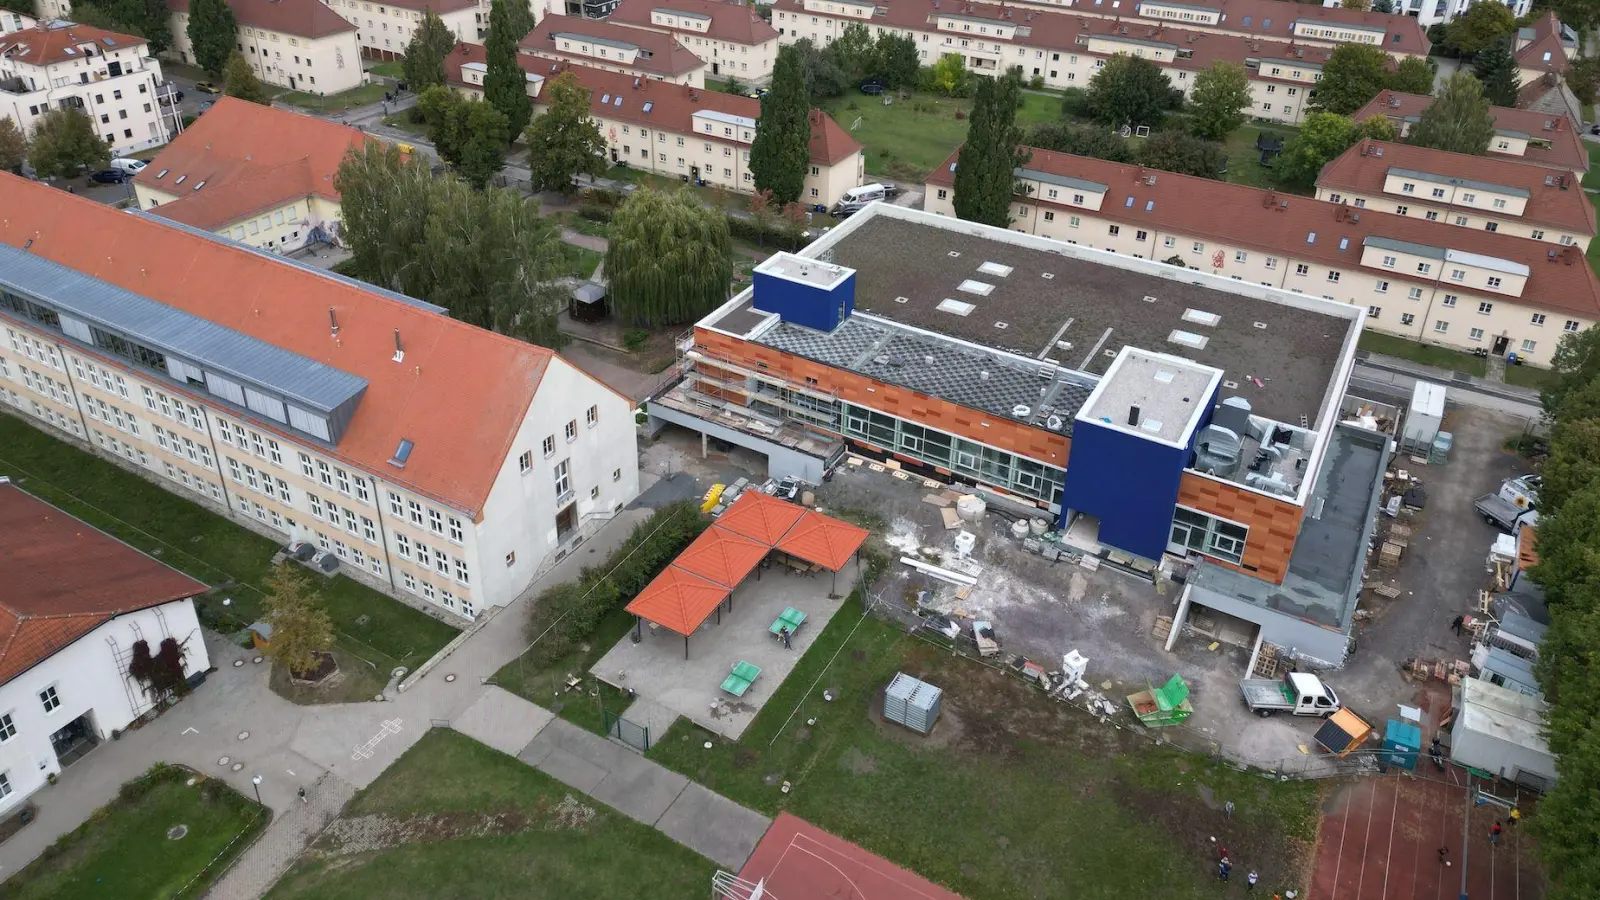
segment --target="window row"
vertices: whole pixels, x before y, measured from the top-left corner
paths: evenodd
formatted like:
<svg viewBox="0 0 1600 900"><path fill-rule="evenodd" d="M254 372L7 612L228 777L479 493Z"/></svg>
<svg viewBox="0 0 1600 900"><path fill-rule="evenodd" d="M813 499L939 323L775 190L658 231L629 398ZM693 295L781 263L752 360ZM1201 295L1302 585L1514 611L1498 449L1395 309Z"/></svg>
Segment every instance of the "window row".
<svg viewBox="0 0 1600 900"><path fill-rule="evenodd" d="M141 436L140 426L136 418L130 414L125 414L120 408L108 404L97 397L85 396L82 400L82 408L86 415L134 436Z"/></svg>
<svg viewBox="0 0 1600 900"><path fill-rule="evenodd" d="M163 462L163 471L167 478L203 495L207 495L217 502L223 502L223 494L220 486L214 483L208 482L200 477L192 474L186 470Z"/></svg>
<svg viewBox="0 0 1600 900"><path fill-rule="evenodd" d="M371 488L368 479L358 474L353 474L337 466L333 466L321 459L313 460L307 453L299 453L300 466L305 477L316 480L324 486L331 488L348 497L352 497L365 504L370 504L372 500Z"/></svg>
<svg viewBox="0 0 1600 900"><path fill-rule="evenodd" d="M414 540L403 534L395 533L394 540L396 553L400 558L413 561L422 566L431 567L440 575L453 577L459 584L470 585L470 578L466 562L458 557L452 557L443 550L436 547L431 548L421 540Z"/></svg>
<svg viewBox="0 0 1600 900"><path fill-rule="evenodd" d="M197 443L188 437L173 433L153 424L152 429L157 442L162 449L200 464L209 470L214 470L213 456L209 446Z"/></svg>
<svg viewBox="0 0 1600 900"><path fill-rule="evenodd" d="M388 494L389 513L392 517L409 523L419 528L425 528L433 534L444 536L456 544L464 544L464 524L461 519L444 513L431 507L426 507L416 500L402 497L391 490Z"/></svg>
<svg viewBox="0 0 1600 900"><path fill-rule="evenodd" d="M409 571L401 571L400 576L401 586L409 593L416 594L429 601L468 618L474 618L476 614L475 607L470 598L457 596L447 589L436 589L434 585L418 578Z"/></svg>
<svg viewBox="0 0 1600 900"><path fill-rule="evenodd" d="M845 404L844 433L885 449L1054 505L1059 504L1065 471L1027 458L950 435L943 432L858 406Z"/></svg>
<svg viewBox="0 0 1600 900"><path fill-rule="evenodd" d="M339 559L349 562L358 568L367 570L377 576L382 577L384 573L384 566L379 556L375 554L368 554L358 547L350 546L319 531L316 535L318 545L325 551L334 553Z"/></svg>
<svg viewBox="0 0 1600 900"><path fill-rule="evenodd" d="M252 453L259 458L268 460L275 465L282 465L283 459L282 450L277 441L251 429L246 429L243 425L218 418L217 437L222 443L238 447L240 450Z"/></svg>
<svg viewBox="0 0 1600 900"><path fill-rule="evenodd" d="M71 357L75 373L80 381L86 381L98 389L115 394L125 399L130 399L129 389L125 377L75 356Z"/></svg>
<svg viewBox="0 0 1600 900"><path fill-rule="evenodd" d="M60 352L55 346L37 340L27 335L8 329L7 333L13 350L35 361L60 371L65 371ZM23 300L31 309L41 310L51 316L56 316L54 312L31 302ZM3 294L8 298L15 298L17 295ZM55 327L59 327L59 319L57 318Z"/></svg>
<svg viewBox="0 0 1600 900"><path fill-rule="evenodd" d="M196 405L154 390L145 386L142 390L144 402L147 409L200 432L206 432L206 420L200 408Z"/></svg>
<svg viewBox="0 0 1600 900"><path fill-rule="evenodd" d="M1237 564L1241 562L1247 542L1249 528L1244 525L1213 517L1182 506L1175 509L1168 550L1181 555L1199 553Z"/></svg>

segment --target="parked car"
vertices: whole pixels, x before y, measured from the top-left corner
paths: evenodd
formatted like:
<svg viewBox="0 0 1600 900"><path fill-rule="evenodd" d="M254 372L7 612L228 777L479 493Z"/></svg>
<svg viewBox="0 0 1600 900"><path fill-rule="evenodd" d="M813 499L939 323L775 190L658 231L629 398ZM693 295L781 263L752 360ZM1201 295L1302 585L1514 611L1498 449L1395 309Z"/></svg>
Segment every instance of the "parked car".
<svg viewBox="0 0 1600 900"><path fill-rule="evenodd" d="M195 115L198 117L211 108L213 104L211 101L205 101L200 104Z"/></svg>
<svg viewBox="0 0 1600 900"><path fill-rule="evenodd" d="M102 184L122 184L127 182L131 176L118 169L107 169L91 173L88 177L89 181Z"/></svg>
<svg viewBox="0 0 1600 900"><path fill-rule="evenodd" d="M182 101L185 95L183 91L171 88L167 85L162 85L157 88L157 95L159 103L163 106L170 106Z"/></svg>
<svg viewBox="0 0 1600 900"><path fill-rule="evenodd" d="M762 87L755 87L747 91L745 96L755 99L761 99L769 93L769 89Z"/></svg>
<svg viewBox="0 0 1600 900"><path fill-rule="evenodd" d="M115 158L111 160L109 165L111 169L120 171L131 177L139 172L148 165L146 161L129 158Z"/></svg>
<svg viewBox="0 0 1600 900"><path fill-rule="evenodd" d="M210 82L197 82L194 89L199 92L213 95L221 93L221 88L215 84Z"/></svg>
<svg viewBox="0 0 1600 900"><path fill-rule="evenodd" d="M1600 123L1596 123L1590 127L1590 133L1593 135L1600 135Z"/></svg>

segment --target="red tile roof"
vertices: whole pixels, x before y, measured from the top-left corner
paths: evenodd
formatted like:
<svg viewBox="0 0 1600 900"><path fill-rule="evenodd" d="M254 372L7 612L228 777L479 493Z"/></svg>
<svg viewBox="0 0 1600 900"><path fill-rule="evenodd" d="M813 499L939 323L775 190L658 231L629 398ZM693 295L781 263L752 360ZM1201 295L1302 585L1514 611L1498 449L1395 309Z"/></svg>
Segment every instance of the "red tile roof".
<svg viewBox="0 0 1600 900"><path fill-rule="evenodd" d="M612 60L613 64L666 77L677 77L704 68L706 64L680 43L673 35L640 29L582 17L550 15L517 44L521 54L547 54L584 63L591 59L574 51L560 49L557 35L568 36L639 47L640 51L635 59L628 63Z"/></svg>
<svg viewBox="0 0 1600 900"><path fill-rule="evenodd" d="M715 525L770 547L776 546L805 513L805 508L756 491L743 491L734 503L719 516Z"/></svg>
<svg viewBox="0 0 1600 900"><path fill-rule="evenodd" d="M1576 246L1559 248L1549 243L1385 213L1217 181L1033 148L1029 169L1106 184L1108 189L1100 210L1088 214L1119 222L1230 242L1243 247L1342 268L1358 268L1362 242L1368 237L1379 237L1510 260L1531 266L1522 296L1513 301L1527 306L1600 319L1600 282ZM929 176L928 185L951 188L959 149ZM1047 208L1083 212L1082 208L1029 196L1028 202ZM1401 272L1385 272L1384 278L1420 284L1435 282ZM1556 262L1549 262L1550 250L1559 250Z"/></svg>
<svg viewBox="0 0 1600 900"><path fill-rule="evenodd" d="M754 5L724 0L623 0L608 17L607 21L629 26L670 31L679 34L705 37L745 45L759 45L778 38L778 31L756 13ZM654 24L651 14L660 11L708 17L711 22L705 31Z"/></svg>
<svg viewBox="0 0 1600 900"><path fill-rule="evenodd" d="M211 109L165 147L136 177L134 183L179 197L152 210L158 215L208 230L227 225L256 213L313 195L337 201L340 197L332 181L347 151L364 145L369 138L356 128L224 96Z"/></svg>
<svg viewBox="0 0 1600 900"><path fill-rule="evenodd" d="M877 7L885 12L872 20L874 25L936 33L935 16L942 15L988 20L1004 26L1026 26L1027 37L1008 39L991 35L986 40L1023 47L1036 47L1077 54L1110 56L1089 51L1079 36L1164 43L1190 52L1193 56L1160 61L1159 65L1199 71L1220 60L1242 63L1246 58L1291 60L1319 66L1327 62L1333 48L1308 44L1289 38L1252 38L1197 29L1175 28L1155 20L1087 18L1064 12L1025 10L988 3L944 3L940 0L885 0ZM807 17L816 14L804 8L802 0L775 0L774 9ZM1285 11L1284 31L1296 16L1303 16L1310 8L1296 5ZM1307 82L1272 78L1257 71L1252 74L1253 80L1280 81L1303 85ZM1268 0L1275 6L1283 6L1282 0ZM1385 49L1398 50L1399 46L1385 45ZM1414 25L1416 20L1399 16Z"/></svg>
<svg viewBox="0 0 1600 900"><path fill-rule="evenodd" d="M208 587L0 479L0 535L5 535L0 560L0 683L5 683L115 616L195 596Z"/></svg>
<svg viewBox="0 0 1600 900"><path fill-rule="evenodd" d="M713 526L708 528L679 554L672 566L709 580L730 590L738 586L771 550L769 546L738 534L728 529Z"/></svg>
<svg viewBox="0 0 1600 900"><path fill-rule="evenodd" d="M314 39L345 32L356 31L356 26L339 15L319 0L227 0L238 24ZM168 7L173 11L187 14L190 0L167 0ZM348 65L360 65L360 60L347 60Z"/></svg>
<svg viewBox="0 0 1600 900"><path fill-rule="evenodd" d="M324 452L476 517L494 484L554 353L548 350L489 332L321 273L297 267L232 243L185 231L155 218L124 212L8 174L0 174L0 241L72 269L366 379L369 384L337 446ZM388 464L402 438L415 446L403 470ZM403 365L392 361L397 328L406 347ZM336 339L329 334L328 308L336 309L341 328Z"/></svg>
<svg viewBox="0 0 1600 900"><path fill-rule="evenodd" d="M708 110L755 119L760 116L760 100L646 79L635 89L633 76L569 63L557 63L525 55L518 58L525 72L547 79L570 71L590 93L591 115L665 129L684 135L695 133L692 118L696 111ZM811 163L835 165L863 148L826 113L813 109L812 120ZM481 92L482 85L467 82L462 75L462 65L486 62L486 50L482 45L461 43L445 59L446 76L449 83ZM600 99L606 96L626 98L621 106L600 103ZM649 113L642 109L646 100L653 104Z"/></svg>
<svg viewBox="0 0 1600 900"><path fill-rule="evenodd" d="M69 23L41 23L37 27L29 28L0 37L0 55L20 64L39 66L86 58L84 45L92 45L94 54L102 55L106 52L146 45L145 38L84 25Z"/></svg>
<svg viewBox="0 0 1600 900"><path fill-rule="evenodd" d="M812 510L807 510L777 545L777 549L837 572L844 567L870 534L866 529L822 514Z"/></svg>
<svg viewBox="0 0 1600 900"><path fill-rule="evenodd" d="M684 636L690 636L729 595L730 589L671 564L638 593L626 606L626 611Z"/></svg>
<svg viewBox="0 0 1600 900"><path fill-rule="evenodd" d="M1538 225L1547 225L1593 236L1596 232L1596 212L1574 175L1553 173L1547 168L1503 156L1475 156L1398 143L1363 140L1324 166L1316 182L1319 188L1339 189L1404 199L1401 195L1387 195L1384 190L1385 179L1391 170L1409 170L1447 178L1473 181L1526 190L1529 196L1522 216L1503 216ZM1486 210L1431 201L1421 192L1416 197L1417 205L1434 205L1485 215Z"/></svg>
<svg viewBox="0 0 1600 900"><path fill-rule="evenodd" d="M1256 32L1265 37L1292 39L1291 30L1297 21L1308 21L1330 27L1345 25L1384 31L1382 46L1386 51L1426 56L1431 46L1425 30L1416 18L1400 14L1386 14L1339 7L1299 6L1286 8L1281 0L1175 0L1178 4L1216 10L1224 14L1221 26L1232 30ZM1141 16L1134 21L1153 21L1147 17ZM1105 5L1098 8L1103 13L1107 12ZM1273 23L1269 28L1262 25L1267 22ZM1208 26L1191 26L1203 30Z"/></svg>
<svg viewBox="0 0 1600 900"><path fill-rule="evenodd" d="M1544 166L1579 172L1589 170L1589 157L1582 137L1567 116L1547 114L1533 110L1491 106L1490 111L1498 131L1520 133L1535 141L1549 142L1548 148L1531 144L1523 156L1496 153L1491 147L1490 156L1515 159ZM1351 117L1360 122L1374 115L1415 122L1434 101L1432 96L1384 90Z"/></svg>
<svg viewBox="0 0 1600 900"><path fill-rule="evenodd" d="M1516 51L1515 58L1520 68L1563 73L1571 66L1562 39L1560 22L1553 12L1548 12L1532 24L1533 39Z"/></svg>

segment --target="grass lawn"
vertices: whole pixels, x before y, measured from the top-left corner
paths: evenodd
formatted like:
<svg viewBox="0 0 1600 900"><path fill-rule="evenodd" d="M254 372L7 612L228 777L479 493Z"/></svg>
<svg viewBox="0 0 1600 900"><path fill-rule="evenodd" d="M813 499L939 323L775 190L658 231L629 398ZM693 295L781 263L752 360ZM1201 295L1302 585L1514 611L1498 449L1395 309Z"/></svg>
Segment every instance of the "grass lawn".
<svg viewBox="0 0 1600 900"><path fill-rule="evenodd" d="M1295 126L1246 124L1228 136L1224 142L1224 148L1228 156L1228 174L1226 180L1232 183L1309 195L1314 195L1314 190L1299 188L1280 188L1273 172L1259 163L1260 155L1255 146L1257 138L1265 130L1286 139L1299 130Z"/></svg>
<svg viewBox="0 0 1600 900"><path fill-rule="evenodd" d="M634 617L621 609L616 609L603 618L583 647L549 665L540 667L530 662L526 653L501 668L494 676L494 684L556 712L564 719L599 734L605 734L602 705L619 714L628 702L617 689L589 678L588 669L627 634L634 624ZM586 691L599 690L598 696L585 692L569 692L562 688L568 673L584 679Z"/></svg>
<svg viewBox="0 0 1600 900"><path fill-rule="evenodd" d="M389 87L386 83L370 83L333 95L321 95L292 91L283 93L277 96L277 100L308 110L327 112L335 112L366 105L382 100Z"/></svg>
<svg viewBox="0 0 1600 900"><path fill-rule="evenodd" d="M827 100L820 105L865 148L867 173L920 183L932 169L942 163L966 137L972 100L942 97L933 94L913 93L904 102L895 97L892 104L884 106L882 97L872 97L852 90L840 97ZM1060 97L1024 92L1022 105L1017 114L1017 124L1024 128L1061 119Z"/></svg>
<svg viewBox="0 0 1600 900"><path fill-rule="evenodd" d="M1216 896L1214 834L1229 847L1239 872L1258 869L1265 897L1288 887L1303 890L1301 866L1314 835L1320 788L1308 782L1278 782L1235 771L1206 758L1162 747L1050 700L1018 680L910 636L895 624L861 616L859 599L851 598L820 635L738 744L732 744L680 720L647 755L737 801L767 813L787 810L973 899L1061 897L1064 885L1092 885L1095 898L1180 900ZM928 738L880 720L881 691L896 672L912 673L944 689L942 719ZM1237 807L1229 823L1220 806L1230 799Z"/></svg>
<svg viewBox="0 0 1600 900"><path fill-rule="evenodd" d="M278 545L180 496L35 429L16 416L0 415L0 474L11 476L22 488L208 584L226 587L196 601L203 623L221 631L239 630L257 619L263 607L259 588ZM312 580L338 632L338 647L348 655L368 662L385 679L396 665L414 669L455 636L458 630L344 576ZM232 598L232 606L222 606L223 596Z"/></svg>
<svg viewBox="0 0 1600 900"><path fill-rule="evenodd" d="M1589 155L1590 167L1586 172L1581 182L1583 188L1600 189L1600 144L1585 140L1583 143Z"/></svg>
<svg viewBox="0 0 1600 900"><path fill-rule="evenodd" d="M448 729L430 731L380 778L353 798L343 816L433 817L415 842L349 854L322 838L268 894L270 900L368 900L372 898L514 898L530 900L608 900L648 896L654 900L705 900L715 865L662 834L570 790L531 767ZM569 797L592 809L593 817L582 825L562 816L557 808ZM477 823L490 814L502 824L500 832L484 836L462 832L461 823Z"/></svg>
<svg viewBox="0 0 1600 900"><path fill-rule="evenodd" d="M426 124L411 121L408 112L401 113L385 116L381 120L384 125L416 136L420 138L426 138L427 134Z"/></svg>
<svg viewBox="0 0 1600 900"><path fill-rule="evenodd" d="M1486 373L1486 360L1472 354L1371 331L1362 331L1358 347L1371 352L1400 358L1422 364L1481 377Z"/></svg>
<svg viewBox="0 0 1600 900"><path fill-rule="evenodd" d="M375 75L400 80L404 79L403 63L399 60L391 60L375 65L368 71Z"/></svg>
<svg viewBox="0 0 1600 900"><path fill-rule="evenodd" d="M176 896L199 897L268 820L267 811L219 781L206 780L191 788L184 783L193 775L188 769L169 767L124 785L122 795L56 844L54 848L0 885L0 895L12 900L73 900L114 896L131 900L165 900ZM187 826L187 834L176 841L168 838L168 829L178 825Z"/></svg>
<svg viewBox="0 0 1600 900"><path fill-rule="evenodd" d="M1505 370L1505 380L1507 384L1543 390L1549 383L1554 378L1550 370L1523 365L1525 366L1507 366Z"/></svg>
<svg viewBox="0 0 1600 900"><path fill-rule="evenodd" d="M588 279L603 260L603 254L597 251L573 245L567 244L563 246L566 257L566 270L562 273L582 279Z"/></svg>

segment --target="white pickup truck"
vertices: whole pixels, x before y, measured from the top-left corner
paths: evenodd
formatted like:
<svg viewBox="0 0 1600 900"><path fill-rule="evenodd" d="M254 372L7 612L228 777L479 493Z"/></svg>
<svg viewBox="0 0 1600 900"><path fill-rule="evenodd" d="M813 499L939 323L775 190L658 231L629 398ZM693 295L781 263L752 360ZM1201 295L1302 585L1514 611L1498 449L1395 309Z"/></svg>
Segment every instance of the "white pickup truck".
<svg viewBox="0 0 1600 900"><path fill-rule="evenodd" d="M1279 712L1287 712L1293 715L1327 717L1338 711L1342 707L1334 690L1309 673L1287 672L1282 680L1266 679L1247 679L1240 682L1241 689L1246 705L1260 716L1267 717Z"/></svg>

